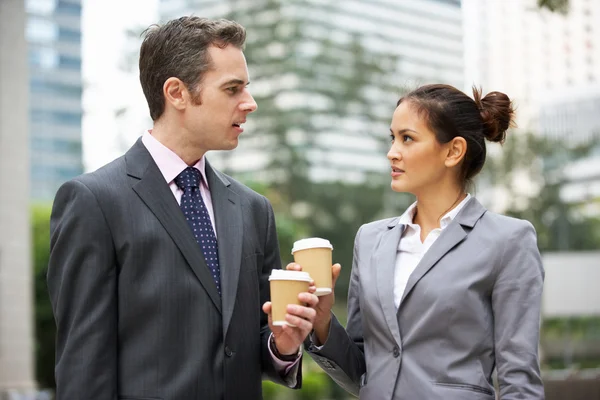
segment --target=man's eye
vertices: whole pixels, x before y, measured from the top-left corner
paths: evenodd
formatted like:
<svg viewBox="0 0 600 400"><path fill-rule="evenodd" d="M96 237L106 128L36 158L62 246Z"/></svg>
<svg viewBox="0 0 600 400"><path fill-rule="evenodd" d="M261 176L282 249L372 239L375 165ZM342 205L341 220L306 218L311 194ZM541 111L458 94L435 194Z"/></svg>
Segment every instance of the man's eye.
<svg viewBox="0 0 600 400"><path fill-rule="evenodd" d="M233 94L237 93L238 89L237 87L230 87L226 89L228 91Z"/></svg>

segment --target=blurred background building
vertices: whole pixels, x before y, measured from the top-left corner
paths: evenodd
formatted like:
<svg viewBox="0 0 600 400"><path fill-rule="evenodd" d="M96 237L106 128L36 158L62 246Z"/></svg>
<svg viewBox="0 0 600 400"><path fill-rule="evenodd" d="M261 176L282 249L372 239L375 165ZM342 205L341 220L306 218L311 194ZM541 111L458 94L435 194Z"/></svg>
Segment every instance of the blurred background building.
<svg viewBox="0 0 600 400"><path fill-rule="evenodd" d="M31 251L29 207L29 165L28 114L27 73L27 54L25 38L25 13L22 0L1 0L0 5L0 399L10 391L28 392L35 387L34 376L34 353L32 303L33 280L31 270Z"/></svg>
<svg viewBox="0 0 600 400"><path fill-rule="evenodd" d="M582 204L582 211L589 215L600 216L600 181L600 83L593 84L566 88L559 91L549 91L540 103L540 113L539 117L540 133L551 140L565 142L565 145L572 147L591 147L591 152L580 159L573 161L560 157L547 161L548 167L561 172L557 177L563 181L561 192L562 198L569 203Z"/></svg>
<svg viewBox="0 0 600 400"><path fill-rule="evenodd" d="M483 85L484 91L498 90L506 92L516 99L518 110L518 124L521 130L539 131L540 124L539 115L541 102L549 91L559 93L566 88L594 85L600 83L600 30L597 25L600 15L600 2L596 0L570 0L567 15L538 8L537 0L463 0L463 5L470 29L465 32L465 45L467 49L467 84Z"/></svg>
<svg viewBox="0 0 600 400"><path fill-rule="evenodd" d="M466 70L466 85L482 85L484 92L496 90L509 94L517 107L517 132L532 133L556 142L557 152L544 160L544 168L553 181L561 184L561 196L564 201L583 205L581 212L600 216L600 30L596 22L600 19L600 0L570 0L564 14L539 7L540 0L462 0L465 19L469 21L465 33ZM588 153L576 160L557 148L563 146L571 149L589 146ZM528 181L523 186L532 186Z"/></svg>
<svg viewBox="0 0 600 400"><path fill-rule="evenodd" d="M83 173L82 136L82 106L81 17L82 11L81 0L25 0L27 14L26 29L28 48L30 107L29 111L30 121L31 196L33 200L42 201L52 200L59 186L65 181Z"/></svg>
<svg viewBox="0 0 600 400"><path fill-rule="evenodd" d="M444 82L462 88L464 80L463 27L460 0L428 0L399 2L394 0L332 2L316 0L294 0L282 2L251 0L216 1L210 0L159 0L159 14L162 21L193 14L205 17L227 17L239 22L248 29L247 55L252 83L250 89L259 104L259 111L249 119L247 132L235 153L214 153L209 156L214 164L236 175L262 180L285 179L276 166L300 156L307 161L308 175L313 182L326 181L365 182L371 174L381 175L389 167L385 155L392 111L402 91L433 82ZM274 153L272 137L264 131L285 132L290 148L288 152ZM288 127L276 125L275 117L288 119ZM304 120L298 121L300 114Z"/></svg>

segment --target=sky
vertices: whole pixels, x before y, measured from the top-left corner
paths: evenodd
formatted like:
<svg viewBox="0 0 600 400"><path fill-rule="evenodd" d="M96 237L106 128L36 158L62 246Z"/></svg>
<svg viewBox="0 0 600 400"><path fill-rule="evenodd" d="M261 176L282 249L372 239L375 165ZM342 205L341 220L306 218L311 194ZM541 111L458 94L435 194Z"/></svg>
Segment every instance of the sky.
<svg viewBox="0 0 600 400"><path fill-rule="evenodd" d="M84 86L83 104L84 114L82 126L84 167L86 171L92 171L121 155L135 140L141 134L143 129L151 127L146 104L136 73L127 74L118 68L124 61L123 55L128 48L139 49L139 43L127 41L126 30L146 27L158 21L157 0L83 0L82 19L82 71ZM119 121L115 116L115 111L126 106L129 111Z"/></svg>

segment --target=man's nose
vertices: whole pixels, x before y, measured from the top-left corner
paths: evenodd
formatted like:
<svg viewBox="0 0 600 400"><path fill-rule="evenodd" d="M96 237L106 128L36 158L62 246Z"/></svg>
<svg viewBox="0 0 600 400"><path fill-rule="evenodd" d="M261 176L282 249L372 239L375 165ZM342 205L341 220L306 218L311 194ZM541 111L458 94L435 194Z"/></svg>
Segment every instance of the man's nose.
<svg viewBox="0 0 600 400"><path fill-rule="evenodd" d="M250 93L247 93L247 96L241 104L241 109L246 112L250 113L256 111L256 110L258 106L253 97Z"/></svg>

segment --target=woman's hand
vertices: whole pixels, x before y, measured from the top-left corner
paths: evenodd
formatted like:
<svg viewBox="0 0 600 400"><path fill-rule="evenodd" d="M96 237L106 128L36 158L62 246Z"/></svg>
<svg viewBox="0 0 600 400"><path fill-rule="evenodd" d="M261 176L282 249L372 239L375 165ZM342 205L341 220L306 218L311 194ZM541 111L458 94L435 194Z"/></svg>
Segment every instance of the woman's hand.
<svg viewBox="0 0 600 400"><path fill-rule="evenodd" d="M318 341L317 345L321 345L325 343L328 336L331 319L331 311L332 307L335 302L335 285L341 270L341 265L337 263L332 266L332 293L324 296L319 296L319 301L314 307L316 314L313 320L313 327L315 335ZM286 266L286 270L302 271L302 267L296 263L291 263Z"/></svg>

